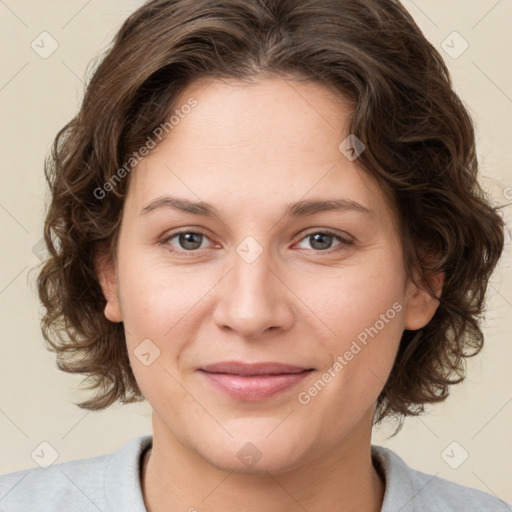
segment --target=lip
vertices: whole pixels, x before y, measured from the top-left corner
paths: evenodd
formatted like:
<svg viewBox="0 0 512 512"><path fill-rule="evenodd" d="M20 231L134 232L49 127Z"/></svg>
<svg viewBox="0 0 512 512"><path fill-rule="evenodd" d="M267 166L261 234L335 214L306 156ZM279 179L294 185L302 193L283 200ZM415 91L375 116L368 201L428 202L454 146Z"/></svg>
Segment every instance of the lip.
<svg viewBox="0 0 512 512"><path fill-rule="evenodd" d="M207 365L200 368L203 371L210 373L219 373L246 376L276 375L285 374L293 374L302 372L311 368L297 366L276 362L266 362L248 363L236 361L224 361L218 363Z"/></svg>
<svg viewBox="0 0 512 512"><path fill-rule="evenodd" d="M311 373L314 369L274 362L248 363L233 361L227 361L205 366L199 369L200 372L211 385L218 390L238 400L259 401L267 399L296 385Z"/></svg>

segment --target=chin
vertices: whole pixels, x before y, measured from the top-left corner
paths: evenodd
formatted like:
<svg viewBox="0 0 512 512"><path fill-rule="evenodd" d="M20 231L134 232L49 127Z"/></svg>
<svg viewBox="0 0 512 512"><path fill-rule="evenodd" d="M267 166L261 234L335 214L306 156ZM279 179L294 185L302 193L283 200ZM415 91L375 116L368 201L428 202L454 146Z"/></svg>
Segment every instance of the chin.
<svg viewBox="0 0 512 512"><path fill-rule="evenodd" d="M248 461L240 460L233 449L223 450L218 453L209 454L205 457L208 462L215 467L221 470L238 474L268 476L268 473L275 475L290 472L302 466L301 462L302 458L300 453L298 453L295 447L291 446L288 448L282 446L280 450L263 451L260 459L252 462ZM243 449L248 450L250 445L246 444ZM243 457L247 459L247 454Z"/></svg>
<svg viewBox="0 0 512 512"><path fill-rule="evenodd" d="M277 422L273 419L267 418L266 422L255 419L245 420L254 423L250 427L240 428L244 435L237 435L227 427L234 437L227 440L214 440L202 446L199 451L206 460L219 469L239 474L265 475L269 473L275 474L284 473L296 469L304 464L307 456L311 449L311 445L306 441L307 437L306 433L287 429L282 425L276 429Z"/></svg>

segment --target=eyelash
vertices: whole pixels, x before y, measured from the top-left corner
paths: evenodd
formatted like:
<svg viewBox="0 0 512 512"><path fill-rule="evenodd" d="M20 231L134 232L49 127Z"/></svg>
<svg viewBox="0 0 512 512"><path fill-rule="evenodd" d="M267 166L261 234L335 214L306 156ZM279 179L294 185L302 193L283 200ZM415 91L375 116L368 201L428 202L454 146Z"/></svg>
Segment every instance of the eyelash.
<svg viewBox="0 0 512 512"><path fill-rule="evenodd" d="M344 238L338 234L328 229L324 230L320 230L316 229L308 232L295 243L299 243L306 239L310 236L316 234L331 235L341 243L331 249L321 250L310 249L317 254L322 253L331 254L340 251L353 244L353 241ZM181 234L197 234L209 239L208 235L201 231L185 230L181 230L170 234L161 242L166 246L169 246L168 242ZM187 250L178 250L173 247L172 252L184 254L196 255L202 252L206 248L201 249Z"/></svg>

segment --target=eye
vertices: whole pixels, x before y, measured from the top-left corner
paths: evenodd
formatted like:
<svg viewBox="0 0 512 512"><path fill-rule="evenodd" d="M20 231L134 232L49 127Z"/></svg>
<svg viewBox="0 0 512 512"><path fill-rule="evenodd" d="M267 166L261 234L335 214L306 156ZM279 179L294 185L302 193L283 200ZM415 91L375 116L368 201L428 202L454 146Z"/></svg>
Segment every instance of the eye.
<svg viewBox="0 0 512 512"><path fill-rule="evenodd" d="M340 250L344 249L347 245L351 245L353 242L338 235L328 230L324 231L317 231L309 232L306 236L301 239L301 242L309 240L312 248L318 252L330 252L329 250L333 248L332 244L336 239L340 242L334 246L334 251Z"/></svg>
<svg viewBox="0 0 512 512"><path fill-rule="evenodd" d="M183 252L192 252L205 247L201 247L203 241L207 239L206 235L200 232L188 231L180 231L172 234L164 240L165 245L168 243L174 247L177 245L172 244L170 241L176 238L178 246L177 249Z"/></svg>
<svg viewBox="0 0 512 512"><path fill-rule="evenodd" d="M304 241L309 240L313 250L317 252L328 252L341 250L354 242L328 230L322 231L314 231L310 232L300 240L300 243ZM162 243L170 245L179 252L184 252L193 253L208 246L202 243L210 239L204 233L200 232L183 230L172 234L165 239ZM338 244L333 246L333 242L338 240ZM176 238L176 244L171 242Z"/></svg>

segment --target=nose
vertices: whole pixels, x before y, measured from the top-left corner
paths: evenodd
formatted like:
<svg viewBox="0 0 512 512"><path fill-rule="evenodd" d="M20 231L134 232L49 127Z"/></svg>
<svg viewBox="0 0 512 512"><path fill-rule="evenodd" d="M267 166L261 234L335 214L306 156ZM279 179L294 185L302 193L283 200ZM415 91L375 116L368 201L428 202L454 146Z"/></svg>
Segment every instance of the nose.
<svg viewBox="0 0 512 512"><path fill-rule="evenodd" d="M268 250L264 250L256 260L250 263L235 253L232 268L221 282L217 290L217 300L213 318L218 327L224 330L231 330L237 333L239 337L249 340L254 340L264 336L267 331L287 330L293 325L294 314L291 302L294 296L287 286L283 275L272 261Z"/></svg>

